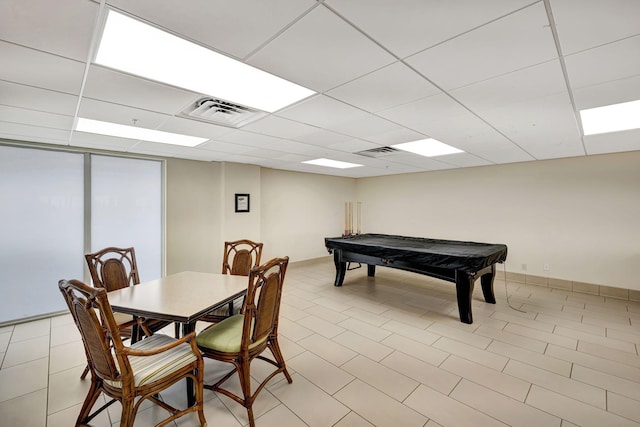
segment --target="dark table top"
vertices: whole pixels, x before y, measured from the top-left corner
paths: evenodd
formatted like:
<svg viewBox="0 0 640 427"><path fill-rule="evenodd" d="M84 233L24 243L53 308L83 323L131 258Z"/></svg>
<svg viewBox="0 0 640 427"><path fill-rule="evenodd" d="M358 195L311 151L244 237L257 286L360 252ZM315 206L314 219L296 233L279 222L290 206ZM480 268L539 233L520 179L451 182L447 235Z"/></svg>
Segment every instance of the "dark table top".
<svg viewBox="0 0 640 427"><path fill-rule="evenodd" d="M386 259L392 261L402 261L442 268L470 271L476 271L496 263L505 261L507 254L507 246L503 244L482 243L474 242L436 239L382 234L362 234L350 236L325 238L325 246L330 250L343 250Z"/></svg>

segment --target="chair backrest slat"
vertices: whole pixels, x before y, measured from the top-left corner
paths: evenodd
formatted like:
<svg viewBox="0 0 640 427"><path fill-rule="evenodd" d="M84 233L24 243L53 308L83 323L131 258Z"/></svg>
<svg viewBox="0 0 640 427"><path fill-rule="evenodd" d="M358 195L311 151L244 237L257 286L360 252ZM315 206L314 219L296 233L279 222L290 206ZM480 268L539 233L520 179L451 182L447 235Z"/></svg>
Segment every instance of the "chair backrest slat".
<svg viewBox="0 0 640 427"><path fill-rule="evenodd" d="M242 345L244 352L255 342L265 340L268 336L277 333L279 311L283 286L289 257L273 259L263 265L251 269L247 294L243 308L244 318L243 340Z"/></svg>
<svg viewBox="0 0 640 427"><path fill-rule="evenodd" d="M112 291L140 283L134 248L107 247L97 252L86 254L85 257L94 286L104 288L108 291Z"/></svg>
<svg viewBox="0 0 640 427"><path fill-rule="evenodd" d="M250 240L244 239L230 242L225 242L224 253L222 267L222 273L236 275L249 276L251 268L260 265L262 253L263 244L254 242Z"/></svg>

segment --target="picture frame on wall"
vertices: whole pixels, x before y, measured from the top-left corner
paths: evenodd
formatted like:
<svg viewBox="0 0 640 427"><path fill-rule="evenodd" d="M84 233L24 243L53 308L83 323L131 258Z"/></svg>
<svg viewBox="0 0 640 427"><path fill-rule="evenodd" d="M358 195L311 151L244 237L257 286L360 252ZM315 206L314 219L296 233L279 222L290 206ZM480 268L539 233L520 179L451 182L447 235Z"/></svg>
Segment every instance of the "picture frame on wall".
<svg viewBox="0 0 640 427"><path fill-rule="evenodd" d="M242 194L236 193L235 196L235 211L236 213L241 212L250 212L250 194Z"/></svg>

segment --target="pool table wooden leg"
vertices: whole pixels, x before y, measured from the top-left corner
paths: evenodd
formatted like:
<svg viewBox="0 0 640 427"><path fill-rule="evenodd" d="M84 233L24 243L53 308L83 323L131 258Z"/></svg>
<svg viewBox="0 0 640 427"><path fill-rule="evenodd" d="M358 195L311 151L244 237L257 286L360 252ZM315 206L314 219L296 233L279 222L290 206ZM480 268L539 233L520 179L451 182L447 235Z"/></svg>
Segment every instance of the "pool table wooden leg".
<svg viewBox="0 0 640 427"><path fill-rule="evenodd" d="M334 284L337 287L342 286L344 279L347 267L346 266L346 262L339 260L341 259L341 255L339 250L334 250L334 262L336 269L336 276Z"/></svg>
<svg viewBox="0 0 640 427"><path fill-rule="evenodd" d="M474 279L464 272L457 270L456 273L456 290L460 321L472 325L473 321L471 303L474 285Z"/></svg>
<svg viewBox="0 0 640 427"><path fill-rule="evenodd" d="M484 298L487 303L491 303L495 304L496 301L493 289L493 285L495 274L495 263L491 267L491 271L481 276L481 284Z"/></svg>

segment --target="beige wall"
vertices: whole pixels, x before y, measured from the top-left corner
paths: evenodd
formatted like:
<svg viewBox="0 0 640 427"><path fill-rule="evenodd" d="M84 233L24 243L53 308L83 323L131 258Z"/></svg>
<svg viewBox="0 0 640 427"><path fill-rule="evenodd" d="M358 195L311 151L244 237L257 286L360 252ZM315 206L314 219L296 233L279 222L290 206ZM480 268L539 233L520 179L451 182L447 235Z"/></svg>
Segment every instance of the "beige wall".
<svg viewBox="0 0 640 427"><path fill-rule="evenodd" d="M636 270L640 262L640 152L627 153L493 166L364 179L358 180L357 194L363 205L363 232L375 232L459 240L501 243L508 244L507 271L639 290L640 284Z"/></svg>
<svg viewBox="0 0 640 427"><path fill-rule="evenodd" d="M640 286L636 268L640 263L640 152L626 153L360 179L353 179L267 169L254 166L169 160L167 168L167 273L188 269L202 271L218 271L221 260L221 246L225 239L252 238L265 242L264 258L287 255L296 261L328 256L323 244L324 237L340 235L344 226L344 201L363 202L362 231L461 240L502 243L509 247L506 269L511 272L638 290ZM234 192L251 193L251 214L234 214Z"/></svg>

